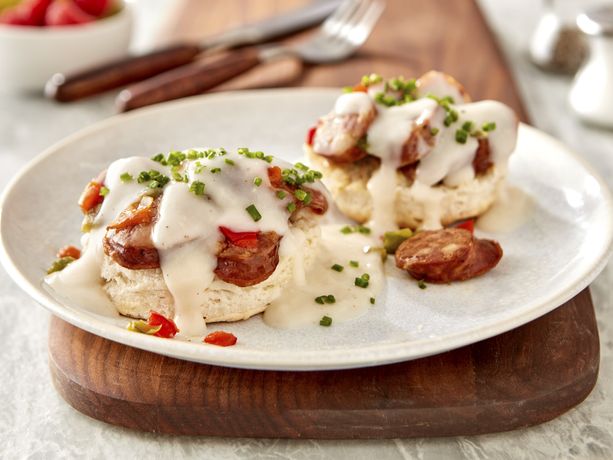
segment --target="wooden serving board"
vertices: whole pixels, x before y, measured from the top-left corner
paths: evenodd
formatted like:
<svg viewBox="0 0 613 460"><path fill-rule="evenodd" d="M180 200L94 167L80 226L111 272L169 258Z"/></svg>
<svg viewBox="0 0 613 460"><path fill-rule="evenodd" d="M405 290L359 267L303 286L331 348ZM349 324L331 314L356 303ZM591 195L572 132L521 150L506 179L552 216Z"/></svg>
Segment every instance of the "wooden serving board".
<svg viewBox="0 0 613 460"><path fill-rule="evenodd" d="M554 311L526 325L496 337L446 353L409 362L364 369L314 372L282 372L241 370L198 364L157 355L103 339L53 317L49 338L49 360L53 382L61 395L76 409L99 420L139 430L175 434L253 437L323 438L379 438L465 435L496 432L534 425L556 417L584 400L596 382L599 364L599 345L597 327L588 288ZM230 88L287 84L314 86L344 86L366 73L417 75L432 68L447 71L462 81L475 99L496 98L515 108L523 121L527 118L509 72L473 0L444 1L388 0L385 14L367 45L353 59L337 64L301 69L297 62L286 62L256 71L224 86ZM175 38L200 38L204 32L213 33L237 23L255 19L298 5L301 1L273 1L209 0L181 0L182 9L165 31Z"/></svg>

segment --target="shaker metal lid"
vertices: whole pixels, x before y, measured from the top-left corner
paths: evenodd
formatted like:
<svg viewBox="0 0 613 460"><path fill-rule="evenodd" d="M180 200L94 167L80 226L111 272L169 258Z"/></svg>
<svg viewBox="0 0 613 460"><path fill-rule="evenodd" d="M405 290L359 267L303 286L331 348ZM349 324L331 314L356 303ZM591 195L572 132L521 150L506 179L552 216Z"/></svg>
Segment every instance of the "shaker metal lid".
<svg viewBox="0 0 613 460"><path fill-rule="evenodd" d="M577 25L583 32L589 35L598 35L613 36L613 5L601 5L590 8L577 17Z"/></svg>

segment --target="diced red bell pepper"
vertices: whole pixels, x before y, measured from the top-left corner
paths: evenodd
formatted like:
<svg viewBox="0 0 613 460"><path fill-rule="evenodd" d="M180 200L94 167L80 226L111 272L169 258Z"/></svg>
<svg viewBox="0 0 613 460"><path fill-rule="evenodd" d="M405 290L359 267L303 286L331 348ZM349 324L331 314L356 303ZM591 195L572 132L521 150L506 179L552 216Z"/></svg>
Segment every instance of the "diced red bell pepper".
<svg viewBox="0 0 613 460"><path fill-rule="evenodd" d="M258 241L258 232L235 232L230 229L226 227L220 226L219 229L222 234L233 244L240 247L247 248L252 248L257 247Z"/></svg>
<svg viewBox="0 0 613 460"><path fill-rule="evenodd" d="M223 331L216 331L209 334L204 338L203 342L210 344L224 347L231 346L235 345L237 342L237 338L231 333Z"/></svg>
<svg viewBox="0 0 613 460"><path fill-rule="evenodd" d="M282 172L281 168L277 166L273 166L273 167L268 168L267 173L268 171L268 173L269 180L273 188L279 188L283 185Z"/></svg>
<svg viewBox="0 0 613 460"><path fill-rule="evenodd" d="M79 199L78 203L84 213L86 213L93 209L104 200L104 197L100 195L100 191L103 185L104 184L94 181L90 181L83 191Z"/></svg>
<svg viewBox="0 0 613 460"><path fill-rule="evenodd" d="M74 246L69 245L71 246L66 246L62 248L58 251L57 256L59 258L67 257L71 257L74 259L79 259L81 255L81 251L77 248Z"/></svg>
<svg viewBox="0 0 613 460"><path fill-rule="evenodd" d="M308 130L306 141L307 145L312 146L313 144L313 140L316 133L317 128L315 125Z"/></svg>
<svg viewBox="0 0 613 460"><path fill-rule="evenodd" d="M456 224L456 228L461 228L469 231L472 233L474 233L474 221L473 219L469 219L457 225Z"/></svg>
<svg viewBox="0 0 613 460"><path fill-rule="evenodd" d="M151 326L157 326L161 325L161 329L153 335L158 337L167 338L173 338L179 331L176 325L172 320L165 317L157 312L151 311L148 320L148 324Z"/></svg>

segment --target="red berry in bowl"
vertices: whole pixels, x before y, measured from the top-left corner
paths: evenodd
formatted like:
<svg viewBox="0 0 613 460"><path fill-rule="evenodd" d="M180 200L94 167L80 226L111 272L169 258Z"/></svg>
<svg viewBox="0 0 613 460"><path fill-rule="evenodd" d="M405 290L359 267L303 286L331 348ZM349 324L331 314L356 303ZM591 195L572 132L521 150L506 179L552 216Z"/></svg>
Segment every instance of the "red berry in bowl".
<svg viewBox="0 0 613 460"><path fill-rule="evenodd" d="M0 23L15 25L38 26L44 25L44 23L46 12L52 0L27 0L3 11L0 15Z"/></svg>
<svg viewBox="0 0 613 460"><path fill-rule="evenodd" d="M95 17L87 13L77 6L76 3L71 0L54 0L47 10L45 18L45 24L52 26L60 26L82 24L94 21Z"/></svg>
<svg viewBox="0 0 613 460"><path fill-rule="evenodd" d="M98 17L102 15L108 11L110 6L111 2L110 0L73 0L82 10L91 15Z"/></svg>

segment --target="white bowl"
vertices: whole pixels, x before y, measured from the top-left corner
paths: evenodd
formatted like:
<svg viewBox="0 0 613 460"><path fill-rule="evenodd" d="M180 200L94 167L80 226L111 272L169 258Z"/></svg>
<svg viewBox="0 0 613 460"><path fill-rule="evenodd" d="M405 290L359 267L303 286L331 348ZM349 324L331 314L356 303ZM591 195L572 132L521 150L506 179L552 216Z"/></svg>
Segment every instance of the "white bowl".
<svg viewBox="0 0 613 460"><path fill-rule="evenodd" d="M127 53L132 31L132 13L129 6L124 4L121 10L112 16L82 25L43 27L33 27L15 26L0 24L0 89L14 91L42 91L46 82L55 72L70 72L122 56Z"/></svg>

